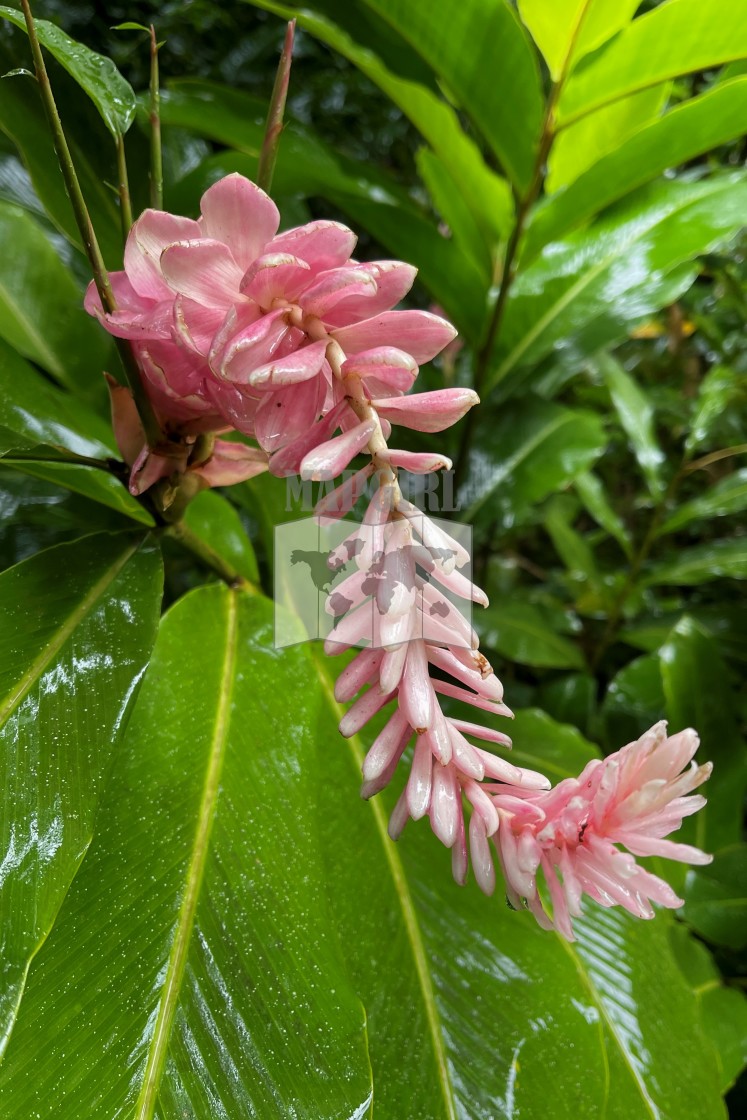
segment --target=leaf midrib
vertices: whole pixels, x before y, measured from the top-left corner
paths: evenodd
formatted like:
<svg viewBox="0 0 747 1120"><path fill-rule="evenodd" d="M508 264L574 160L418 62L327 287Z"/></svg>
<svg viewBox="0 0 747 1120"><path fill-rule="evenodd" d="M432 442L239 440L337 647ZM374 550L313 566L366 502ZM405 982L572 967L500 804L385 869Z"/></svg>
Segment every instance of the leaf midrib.
<svg viewBox="0 0 747 1120"><path fill-rule="evenodd" d="M111 564L75 608L57 629L53 636L34 660L0 707L0 728L4 725L11 714L28 693L35 682L59 652L67 640L100 598L106 589L116 578L124 566L140 545L142 538L138 538L134 543L130 543L115 562Z"/></svg>
<svg viewBox="0 0 747 1120"><path fill-rule="evenodd" d="M226 640L214 727L190 861L186 875L184 892L175 929L156 1022L149 1046L143 1081L136 1105L135 1120L149 1120L153 1118L185 970L208 853L231 717L231 706L236 673L238 625L238 606L236 592L230 592L226 597Z"/></svg>
<svg viewBox="0 0 747 1120"><path fill-rule="evenodd" d="M65 372L60 362L30 319L26 314L22 306L12 295L6 284L0 282L0 299L4 300L10 311L15 317L24 334L36 348L36 354L31 357L41 357L45 367L59 379L64 379Z"/></svg>
<svg viewBox="0 0 747 1120"><path fill-rule="evenodd" d="M415 968L422 994L425 1013L439 1076L439 1082L448 1120L458 1120L443 1038L443 1030L427 962L425 947L412 896L403 866L395 845L389 838L383 807L379 798L373 798L370 803L377 831L389 868L400 905L405 929L414 960ZM319 654L315 652L314 661L322 689L331 709L339 720L344 711L335 699L329 676L320 662ZM351 758L359 772L365 752L359 736L355 735L346 740Z"/></svg>

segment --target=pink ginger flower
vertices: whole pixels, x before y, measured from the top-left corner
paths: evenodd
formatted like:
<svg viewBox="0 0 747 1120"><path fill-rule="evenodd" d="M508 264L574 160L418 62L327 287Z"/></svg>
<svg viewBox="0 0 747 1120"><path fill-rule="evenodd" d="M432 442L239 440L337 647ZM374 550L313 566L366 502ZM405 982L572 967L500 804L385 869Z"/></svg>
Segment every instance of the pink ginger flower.
<svg viewBox="0 0 747 1120"><path fill-rule="evenodd" d="M131 228L125 251L124 271L111 276L118 310L104 315L94 287L89 288L85 305L111 333L133 340L148 382L207 422L220 416L222 423L254 437L270 455L302 441L316 422L344 401L327 359L327 349L333 340L360 359L359 376L373 396L390 399L410 389L419 365L435 356L457 333L445 320L424 311L391 311L412 286L416 270L401 261L383 261L361 264L350 258L357 239L349 229L333 221L316 221L278 235L279 215L274 202L252 182L235 173L212 185L201 198L201 216L197 221L147 209ZM298 448L270 468L280 474L297 469ZM332 418L344 432L358 421L341 407ZM411 426L424 422L416 405L409 405ZM433 402L444 417L446 402Z"/></svg>
<svg viewBox="0 0 747 1120"><path fill-rule="evenodd" d="M501 821L493 837L506 881L509 900L518 908L524 900L542 926L557 929L566 939L573 940L572 918L580 915L583 893L605 907L620 905L639 918L653 918L652 902L672 909L684 904L667 883L639 866L633 856L658 856L695 864L707 864L713 858L692 846L664 839L707 802L701 795L686 796L708 779L712 768L710 762L699 766L692 760L700 741L691 728L668 737L666 723L661 721L632 743L604 759L592 760L577 779L566 779L548 793L517 797L493 786L491 796ZM548 916L538 895L537 871L541 870L552 902L552 919Z"/></svg>

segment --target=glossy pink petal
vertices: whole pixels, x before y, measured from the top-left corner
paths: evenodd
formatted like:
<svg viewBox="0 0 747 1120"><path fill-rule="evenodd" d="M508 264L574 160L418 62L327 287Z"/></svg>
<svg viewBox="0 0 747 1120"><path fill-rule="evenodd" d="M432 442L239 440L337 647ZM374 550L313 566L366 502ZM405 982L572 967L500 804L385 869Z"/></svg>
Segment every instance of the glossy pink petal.
<svg viewBox="0 0 747 1120"><path fill-rule="evenodd" d="M276 236L267 248L268 253L287 253L306 261L314 274L344 265L350 258L357 242L357 236L344 225L333 221L319 220L287 231Z"/></svg>
<svg viewBox="0 0 747 1120"><path fill-rule="evenodd" d="M456 336L456 329L445 320L428 312L416 310L387 311L354 325L337 328L331 332L347 355L381 346L392 346L411 354L417 364L421 365L433 358Z"/></svg>
<svg viewBox="0 0 747 1120"><path fill-rule="evenodd" d="M303 458L300 473L302 478L319 481L336 478L367 445L376 427L376 421L372 419L361 422L351 429L332 439L321 444Z"/></svg>
<svg viewBox="0 0 747 1120"><path fill-rule="evenodd" d="M224 322L225 314L222 308L208 307L182 296L177 296L173 303L174 325L174 337L177 343L203 357L207 357L216 334Z"/></svg>
<svg viewBox="0 0 747 1120"><path fill-rule="evenodd" d="M347 358L340 369L344 377L360 377L368 389L371 384L385 386L384 394L388 395L387 390L406 392L412 385L418 373L418 367L411 355L394 347L378 347L373 349L357 353Z"/></svg>
<svg viewBox="0 0 747 1120"><path fill-rule="evenodd" d="M319 416L325 393L325 385L321 378L315 377L290 387L265 394L255 416L255 432L257 440L264 449L271 453L296 439L313 425Z"/></svg>
<svg viewBox="0 0 747 1120"><path fill-rule="evenodd" d="M282 298L293 301L309 280L311 274L309 266L306 262L289 254L274 253L263 255L253 262L242 279L241 288L242 293L265 309L269 309L275 299Z"/></svg>
<svg viewBox="0 0 747 1120"><path fill-rule="evenodd" d="M351 266L335 269L320 273L300 295L298 300L306 315L321 318L342 299L351 296L374 296L376 291L376 283L372 276L360 268Z"/></svg>
<svg viewBox="0 0 747 1120"><path fill-rule="evenodd" d="M246 377L246 382L252 390L268 390L290 386L317 376L320 372L324 363L327 345L325 339L317 342L312 342L263 366L253 369ZM242 370L241 351L237 349L232 360L226 363L225 367L231 379L237 383L241 382L246 366Z"/></svg>
<svg viewBox="0 0 747 1120"><path fill-rule="evenodd" d="M124 258L125 271L134 288L140 295L157 300L168 299L172 293L162 277L160 263L162 251L171 244L200 236L200 228L196 221L158 210L146 209L132 226L125 245Z"/></svg>
<svg viewBox="0 0 747 1120"><path fill-rule="evenodd" d="M161 258L161 269L165 280L174 291L205 306L226 309L239 297L239 288L244 271L237 265L229 248L221 241L203 238L198 240L183 241L170 246L163 251Z"/></svg>
<svg viewBox="0 0 747 1120"><path fill-rule="evenodd" d="M339 518L348 514L366 490L369 479L374 471L373 463L369 462L351 477L320 500L315 507L316 516L331 518Z"/></svg>
<svg viewBox="0 0 747 1120"><path fill-rule="evenodd" d="M225 329L215 338L209 357L211 369L219 378L241 385L248 385L250 375L256 370L265 366L282 353L283 344L291 330L282 312L278 311L259 318L231 333L228 321ZM241 318L237 317L234 322L241 322Z"/></svg>
<svg viewBox="0 0 747 1120"><path fill-rule="evenodd" d="M268 469L268 457L261 449L255 448L236 442L216 440L212 456L209 461L193 471L210 487L227 486L250 479Z"/></svg>
<svg viewBox="0 0 747 1120"><path fill-rule="evenodd" d="M464 388L451 388L441 390L385 399L379 399L372 402L378 413L391 422L424 432L438 432L452 426L465 415L467 411L479 402L479 398L473 390Z"/></svg>
<svg viewBox="0 0 747 1120"><path fill-rule="evenodd" d="M389 310L399 303L411 288L417 274L417 269L401 261L377 261L358 266L371 274L376 283L376 295L362 299L357 296L347 297L330 312L327 320L330 326L344 326Z"/></svg>
<svg viewBox="0 0 747 1120"><path fill-rule="evenodd" d="M413 452L394 449L379 454L379 458L395 467L404 469L411 473L424 474L442 470L451 470L453 461L441 453L419 452Z"/></svg>
<svg viewBox="0 0 747 1120"><path fill-rule="evenodd" d="M200 203L202 216L200 223L206 237L222 242L229 247L234 259L244 273L275 235L279 222L279 213L273 201L255 184L237 173L227 175L212 186L203 195Z"/></svg>
<svg viewBox="0 0 747 1120"><path fill-rule="evenodd" d="M279 477L284 477L290 474L299 474L304 457L320 444L328 440L346 414L352 412L346 400L342 400L298 438L273 454L270 461L270 472Z"/></svg>

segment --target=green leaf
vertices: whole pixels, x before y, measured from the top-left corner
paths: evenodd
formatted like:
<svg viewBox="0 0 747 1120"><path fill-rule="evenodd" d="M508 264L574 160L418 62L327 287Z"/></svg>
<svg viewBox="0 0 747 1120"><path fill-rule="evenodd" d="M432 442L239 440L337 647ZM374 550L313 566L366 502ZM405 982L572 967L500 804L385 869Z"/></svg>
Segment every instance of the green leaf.
<svg viewBox="0 0 747 1120"><path fill-rule="evenodd" d="M737 78L688 101L648 124L595 163L570 186L555 196L536 213L527 236L524 259L531 259L542 245L555 240L629 192L651 180L667 169L676 167L741 135L747 113L747 78Z"/></svg>
<svg viewBox="0 0 747 1120"><path fill-rule="evenodd" d="M541 770L548 775L554 783L580 774L588 762L600 755L598 748L590 742L573 726L554 720L545 712L538 709L524 709L516 712L510 730L514 745L510 758L519 765Z"/></svg>
<svg viewBox="0 0 747 1120"><path fill-rule="evenodd" d="M541 608L530 603L506 602L494 607L490 607L476 619L484 644L502 656L518 663L537 667L558 668L583 668L584 660L579 647L554 629L554 618Z"/></svg>
<svg viewBox="0 0 747 1120"><path fill-rule="evenodd" d="M522 21L527 26L546 61L553 81L557 82L563 78L571 62L603 43L628 22L638 5L638 0L519 0L518 5Z"/></svg>
<svg viewBox="0 0 747 1120"><path fill-rule="evenodd" d="M684 916L696 932L710 942L736 950L742 949L747 943L747 844L734 844L717 852L711 865L688 871L686 882Z"/></svg>
<svg viewBox="0 0 747 1120"><path fill-rule="evenodd" d="M12 204L0 201L0 239L4 247L0 262L0 335L24 356L31 359L69 388L90 395L94 384L98 390L102 370L110 352L110 340L97 324L82 308L83 294L72 274L62 262L39 225L27 212Z"/></svg>
<svg viewBox="0 0 747 1120"><path fill-rule="evenodd" d="M552 540L556 551L562 560L569 574L573 576L582 576L592 585L598 582L599 574L595 558L591 547L584 537L573 527L572 523L578 511L575 502L559 496L549 502L543 518L543 524Z"/></svg>
<svg viewBox="0 0 747 1120"><path fill-rule="evenodd" d="M602 711L609 744L614 749L618 749L625 744L635 740L646 730L663 717L666 702L662 684L659 659L656 653L637 658L623 667L610 682L602 705ZM673 727L672 731L682 729Z"/></svg>
<svg viewBox="0 0 747 1120"><path fill-rule="evenodd" d="M692 586L720 578L747 579L747 538L738 538L709 542L682 550L671 559L655 564L644 573L643 582L644 586L667 585Z"/></svg>
<svg viewBox="0 0 747 1120"><path fill-rule="evenodd" d="M511 524L549 494L561 489L589 467L604 451L607 441L601 421L593 412L571 409L530 396L506 407L488 431L484 429L471 450L469 474L462 497L467 508L463 520L472 521L478 515Z"/></svg>
<svg viewBox="0 0 747 1120"><path fill-rule="evenodd" d="M701 739L698 761L712 760L714 769L706 790L709 804L694 817L695 844L708 851L715 851L741 839L743 800L747 778L743 764L744 741L740 735L728 673L714 640L702 631L692 619L684 618L675 628L659 656L668 717L672 731L691 726L697 730Z"/></svg>
<svg viewBox="0 0 747 1120"><path fill-rule="evenodd" d="M695 405L685 446L688 454L700 447L713 445L713 432L719 421L732 405L739 409L747 395L747 377L723 365L715 365L706 374L701 383Z"/></svg>
<svg viewBox="0 0 747 1120"><path fill-rule="evenodd" d="M441 96L420 83L403 78L399 70L389 69L371 47L368 39L357 42L332 22L305 7L299 8L266 0L253 0L256 4L287 19L296 18L299 25L348 59L379 87L410 120L438 156L449 166L459 169L459 178L466 200L491 242L509 233L500 224L509 202L510 192L506 180L496 174L486 164L477 145L463 130L456 112ZM499 0L495 10L503 6L504 0ZM357 16L361 10L358 5L355 10ZM518 120L513 129L519 129Z"/></svg>
<svg viewBox="0 0 747 1120"><path fill-rule="evenodd" d="M450 8L448 20L435 18L430 0L365 0L367 6L386 18L421 55L455 94L480 129L512 181L522 193L526 191L532 179L543 110L543 101L537 65L530 46L512 8L502 0L465 0ZM493 65L495 43L501 43L501 67Z"/></svg>
<svg viewBox="0 0 747 1120"><path fill-rule="evenodd" d="M627 435L651 494L656 502L663 497L665 486L662 474L665 457L656 438L653 406L643 390L630 374L610 354L600 354L594 364L608 389L622 427Z"/></svg>
<svg viewBox="0 0 747 1120"><path fill-rule="evenodd" d="M552 1120L605 1116L610 1120L650 1120L653 1108L670 1120L689 1120L695 1096L705 1120L723 1117L713 1057L697 1020L697 1004L668 947L668 916L647 924L589 905L574 946L540 930L528 914L509 911L501 896L486 900L471 882L462 890L451 881L449 853L440 848L425 821L409 825L397 846L386 836L386 810L379 797L364 805L357 796L364 746L356 739L340 742L334 729L339 710L332 699L327 663L319 664L331 701L319 727L320 742L328 743L321 806L330 888L352 978L367 1009L369 1046L374 1078L375 1114L381 1120L399 1120L414 1113L432 1120L513 1115L539 1119L548 1115L547 1078L552 1074ZM542 713L517 714L513 758L561 777L569 776L568 764L580 767L597 752L574 729L560 727ZM392 984L382 985L382 974L396 978ZM365 883L365 905L361 906L361 883Z"/></svg>
<svg viewBox="0 0 747 1120"><path fill-rule="evenodd" d="M40 42L71 75L93 102L109 130L115 137L126 132L134 120L136 104L133 89L119 72L112 60L93 51L73 39L50 21L36 19L35 23L37 35ZM0 18L4 18L25 31L26 23L22 14L14 9L0 6Z"/></svg>
<svg viewBox="0 0 747 1120"><path fill-rule="evenodd" d="M593 472L584 472L576 477L574 484L576 490L587 511L610 536L617 540L626 556L630 557L632 553L632 546L630 536L622 521L613 508L605 491L602 481Z"/></svg>
<svg viewBox="0 0 747 1120"><path fill-rule="evenodd" d="M693 521L731 515L742 511L747 508L747 468L744 468L720 480L700 496L679 506L657 531L659 536L676 531Z"/></svg>
<svg viewBox="0 0 747 1120"><path fill-rule="evenodd" d="M0 575L0 665L0 754L5 805L0 830L3 873L0 894L4 978L0 1000L0 1051L6 1047L24 990L29 965L49 934L61 904L92 840L95 815L114 747L124 728L135 690L149 658L158 616L162 579L159 553L142 543L142 536L100 534L44 551Z"/></svg>
<svg viewBox="0 0 747 1120"><path fill-rule="evenodd" d="M554 138L548 158L548 174L545 184L546 191L553 194L572 183L601 158L616 150L632 135L644 125L658 117L669 99L672 84L667 82L622 99L595 111L559 131ZM538 218L542 210L539 206L535 212Z"/></svg>
<svg viewBox="0 0 747 1120"><path fill-rule="evenodd" d="M259 583L259 573L254 549L235 508L227 499L214 491L206 490L201 493L188 505L184 520L188 528L232 565L238 573L254 583Z"/></svg>
<svg viewBox="0 0 747 1120"><path fill-rule="evenodd" d="M110 427L86 405L43 379L39 373L0 339L0 425L20 438L24 447L33 447L43 444L64 448L76 454L99 459L117 458ZM2 460L6 465L40 479L47 480L97 501L145 525L153 525L151 516L118 479L103 470L61 462L45 462L13 461L7 457Z"/></svg>
<svg viewBox="0 0 747 1120"><path fill-rule="evenodd" d="M469 254L482 273L486 291L491 284L493 262L490 243L486 240L476 219L466 202L458 179L452 175L449 165L427 148L421 148L416 155L417 168L429 192L435 207L463 252ZM512 205L507 195L505 212L500 225L509 226L512 215Z"/></svg>
<svg viewBox="0 0 747 1120"><path fill-rule="evenodd" d="M7 1119L124 1115L175 1120L185 1115L323 1118L367 1116L371 1090L362 1007L347 981L325 897L314 806L317 760L312 735L319 689L305 649L273 650L272 605L213 586L196 590L177 603L163 620L152 664L109 781L95 839L31 973L18 1024L0 1074L0 1103Z"/></svg>
<svg viewBox="0 0 747 1120"><path fill-rule="evenodd" d="M577 673L564 674L542 682L538 691L538 697L543 709L554 719L577 727L584 732L590 727L596 710L598 685L594 677L586 673Z"/></svg>
<svg viewBox="0 0 747 1120"><path fill-rule="evenodd" d="M714 1047L714 1057L720 1073L721 1088L724 1093L731 1087L747 1063L747 999L739 990L725 986L718 968L706 947L692 937L683 923L671 923L670 942L680 967L690 984L698 1004L702 1025Z"/></svg>
<svg viewBox="0 0 747 1120"><path fill-rule="evenodd" d="M19 88L19 83L0 81L0 130L7 135L16 147L32 181L34 189L50 220L69 242L82 252L84 248L62 177L46 119L39 98L29 99ZM110 165L96 158L102 154L90 145L90 138L80 134L75 119L65 121L66 135L76 170L105 261L110 268L121 267L122 257L121 230L115 192L107 183L107 178L113 178L115 169L105 170Z"/></svg>
<svg viewBox="0 0 747 1120"><path fill-rule="evenodd" d="M739 173L697 182L666 181L642 190L587 231L545 248L542 255L520 274L512 288L488 384L494 386L513 376L501 391L504 396L526 378L531 367L554 351L576 363L627 332L632 325L674 298L691 283L695 273L680 266L727 240L742 227L747 203L747 182Z"/></svg>
<svg viewBox="0 0 747 1120"><path fill-rule="evenodd" d="M700 0L671 0L632 21L607 48L596 55L572 75L561 95L558 106L558 121L567 124L601 106L679 75L707 69L729 61L747 56L747 11L740 0L712 0L706 5Z"/></svg>

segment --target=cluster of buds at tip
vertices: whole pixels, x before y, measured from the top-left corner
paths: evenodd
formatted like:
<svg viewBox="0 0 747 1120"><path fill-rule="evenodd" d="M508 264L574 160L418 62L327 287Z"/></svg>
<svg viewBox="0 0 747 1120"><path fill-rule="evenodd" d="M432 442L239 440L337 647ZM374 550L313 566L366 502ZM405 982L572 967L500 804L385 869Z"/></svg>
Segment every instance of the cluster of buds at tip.
<svg viewBox="0 0 747 1120"><path fill-rule="evenodd" d="M352 703L340 723L342 735L354 735L382 711L387 718L363 761L363 797L381 792L407 757L410 771L389 822L395 840L409 819L428 817L435 835L451 850L454 879L463 884L471 864L477 884L489 895L495 888L497 859L511 901L570 938L583 893L605 906L621 905L640 917L652 917L651 901L670 907L682 904L666 884L636 864L635 855L660 855L702 864L710 859L696 849L664 839L704 801L687 795L708 776L709 767L689 764L699 743L692 730L668 737L663 723L605 760L593 760L579 777L554 786L541 773L511 764L498 750L511 748L511 738L484 722L484 715L511 718L500 683L478 647L477 634L453 600L487 604L486 595L463 573L470 557L462 544L403 497L398 472L428 473L451 467L446 455L389 447L393 425L433 434L456 424L479 399L465 387L412 394L419 367L451 344L457 332L444 318L421 310L392 310L412 286L416 270L397 260L361 264L351 257L357 239L344 225L317 220L278 235L279 212L266 194L240 175L229 175L205 192L198 221L149 209L134 223L127 242L124 271L111 276L118 310L106 314L91 286L85 305L115 335L131 340L153 408L173 446L148 448L128 391L112 386L115 429L135 493L174 473L194 476L196 486L228 484L264 471L319 481L335 480L363 453L367 462L318 503L317 517L344 517L375 482L361 526L344 545L356 569L329 597L328 610L336 617L341 601L346 608L325 641L330 655L361 647L336 681L337 700ZM213 438L229 429L243 433L254 445ZM473 720L453 714L460 703L478 710ZM537 888L540 872L546 884L549 908Z"/></svg>

